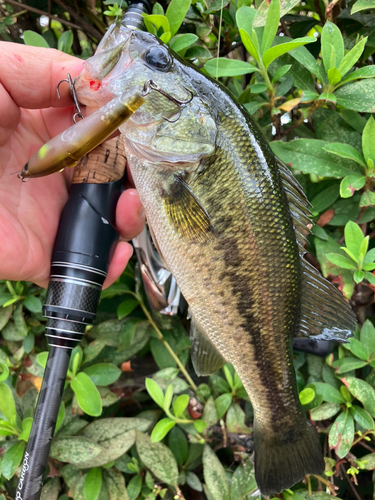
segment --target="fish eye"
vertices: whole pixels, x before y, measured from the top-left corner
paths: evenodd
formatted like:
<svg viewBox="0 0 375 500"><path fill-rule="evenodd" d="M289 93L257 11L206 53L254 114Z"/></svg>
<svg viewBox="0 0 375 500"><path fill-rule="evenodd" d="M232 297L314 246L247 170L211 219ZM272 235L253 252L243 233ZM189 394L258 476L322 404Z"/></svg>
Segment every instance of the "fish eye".
<svg viewBox="0 0 375 500"><path fill-rule="evenodd" d="M158 46L154 46L147 51L145 55L145 60L147 64L157 69L162 70L167 70L170 66L172 61L170 56L168 52L165 48Z"/></svg>

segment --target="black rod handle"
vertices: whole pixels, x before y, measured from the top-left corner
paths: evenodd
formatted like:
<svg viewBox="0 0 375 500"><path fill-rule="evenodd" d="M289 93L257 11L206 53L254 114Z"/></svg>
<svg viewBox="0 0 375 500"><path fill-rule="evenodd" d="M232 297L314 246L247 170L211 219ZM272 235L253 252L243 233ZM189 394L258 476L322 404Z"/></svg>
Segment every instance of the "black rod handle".
<svg viewBox="0 0 375 500"><path fill-rule="evenodd" d="M122 180L101 184L73 184L68 202L63 209L52 258L51 275L43 311L47 319L46 334L50 346L50 350L30 436L24 457L22 470L16 494L16 500L38 500L40 496L67 372L72 349L81 340L87 324L91 324L95 318L101 291L113 249L118 236L114 227L116 205L121 192Z"/></svg>

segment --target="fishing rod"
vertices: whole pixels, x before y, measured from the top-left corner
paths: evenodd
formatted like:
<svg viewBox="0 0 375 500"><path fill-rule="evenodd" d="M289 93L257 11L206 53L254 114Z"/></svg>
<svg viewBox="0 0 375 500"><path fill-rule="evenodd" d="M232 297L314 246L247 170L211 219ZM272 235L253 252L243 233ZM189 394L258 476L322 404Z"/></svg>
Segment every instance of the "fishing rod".
<svg viewBox="0 0 375 500"><path fill-rule="evenodd" d="M24 455L20 478L16 492L15 500L38 500L40 496L68 369L72 350L83 337L86 327L94 321L103 283L106 277L109 263L118 236L115 226L115 208L122 190L126 159L122 149L121 137L117 137L97 147L94 155L88 155L75 171L69 199L64 208L61 217L52 255L50 279L42 314L47 318L46 334L50 348L27 447ZM21 179L41 176L77 165L79 159L108 137L143 104L145 95L151 91L145 83L144 89L134 89L115 99L96 112L76 124L46 145L30 159L20 174ZM148 0L139 0L131 3L121 22L127 26L136 29L143 29L143 13L149 13L151 6ZM70 151L61 152L61 141L69 140ZM93 135L97 140L96 145L92 141ZM68 83L74 85L69 76Z"/></svg>

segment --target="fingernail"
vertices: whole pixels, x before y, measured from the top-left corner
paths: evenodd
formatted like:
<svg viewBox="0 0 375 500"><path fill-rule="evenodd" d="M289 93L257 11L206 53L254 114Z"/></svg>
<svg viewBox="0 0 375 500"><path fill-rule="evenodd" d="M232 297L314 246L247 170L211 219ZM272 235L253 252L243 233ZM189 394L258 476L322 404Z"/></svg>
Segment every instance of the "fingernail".
<svg viewBox="0 0 375 500"><path fill-rule="evenodd" d="M138 217L143 219L145 216L145 211L143 205L142 205L138 211L137 214L138 212Z"/></svg>

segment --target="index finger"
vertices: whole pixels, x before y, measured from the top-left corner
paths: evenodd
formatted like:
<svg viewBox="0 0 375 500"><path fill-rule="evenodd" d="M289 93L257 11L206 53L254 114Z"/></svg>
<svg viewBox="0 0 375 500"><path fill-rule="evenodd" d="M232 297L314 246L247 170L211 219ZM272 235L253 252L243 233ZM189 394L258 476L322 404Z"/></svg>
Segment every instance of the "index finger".
<svg viewBox="0 0 375 500"><path fill-rule="evenodd" d="M61 100L58 99L56 89L57 83L67 77L67 73L70 73L73 79L82 71L83 61L77 58L53 49L26 46L9 42L0 42L0 83L5 89L16 105L23 108L34 109L53 107L68 106L72 104L72 100L69 94L69 85L61 85Z"/></svg>

